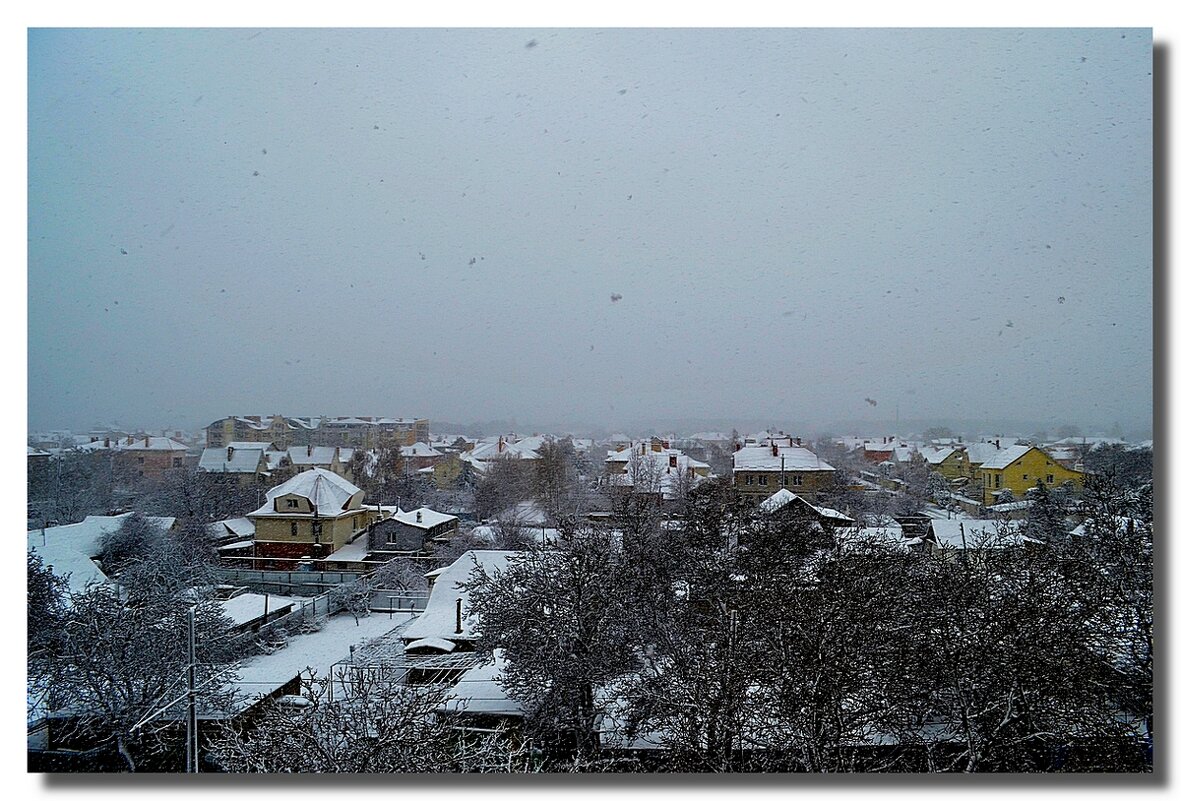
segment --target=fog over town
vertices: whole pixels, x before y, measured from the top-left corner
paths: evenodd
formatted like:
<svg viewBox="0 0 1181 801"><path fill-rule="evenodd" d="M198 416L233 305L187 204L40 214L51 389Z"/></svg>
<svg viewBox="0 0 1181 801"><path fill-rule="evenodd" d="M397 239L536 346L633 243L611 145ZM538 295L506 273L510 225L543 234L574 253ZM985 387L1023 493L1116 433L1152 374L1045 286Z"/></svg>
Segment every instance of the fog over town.
<svg viewBox="0 0 1181 801"><path fill-rule="evenodd" d="M810 431L964 421L973 429L1016 434L1069 422L1097 432L1151 435L1151 55L1149 30L678 30L510 29L488 30L42 30L29 35L29 427L38 430L96 426L197 428L227 414L416 414L463 424L502 420L526 431L776 424Z"/></svg>

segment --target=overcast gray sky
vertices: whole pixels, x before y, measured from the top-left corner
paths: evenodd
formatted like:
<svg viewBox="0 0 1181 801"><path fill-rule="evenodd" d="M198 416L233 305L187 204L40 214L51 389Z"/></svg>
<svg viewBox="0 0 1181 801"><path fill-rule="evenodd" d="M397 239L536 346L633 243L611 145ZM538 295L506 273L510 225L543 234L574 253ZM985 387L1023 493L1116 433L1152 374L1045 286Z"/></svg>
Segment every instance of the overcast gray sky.
<svg viewBox="0 0 1181 801"><path fill-rule="evenodd" d="M465 422L498 418L614 425L642 419L880 420L883 416L1038 420L1148 427L1152 416L1152 44L1149 30L589 30L104 30L31 30L29 37L29 427L40 429L118 421L128 425L202 425L227 414L390 414Z"/></svg>

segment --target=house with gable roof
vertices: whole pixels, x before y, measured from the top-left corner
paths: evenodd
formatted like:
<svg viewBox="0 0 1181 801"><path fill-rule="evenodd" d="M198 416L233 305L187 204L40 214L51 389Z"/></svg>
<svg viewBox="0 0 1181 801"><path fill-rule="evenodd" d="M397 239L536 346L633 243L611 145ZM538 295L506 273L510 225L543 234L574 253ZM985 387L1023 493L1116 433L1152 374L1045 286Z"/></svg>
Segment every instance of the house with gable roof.
<svg viewBox="0 0 1181 801"><path fill-rule="evenodd" d="M1013 445L1003 449L999 449L980 465L979 473L985 507L1002 502L1004 490L1008 490L1018 500L1041 480L1049 490L1071 482L1076 489L1081 489L1085 474L1062 465L1039 447L1028 445Z"/></svg>
<svg viewBox="0 0 1181 801"><path fill-rule="evenodd" d="M967 451L961 447L922 447L918 451L933 471L943 476L949 483L958 481L962 483L971 479L972 470Z"/></svg>
<svg viewBox="0 0 1181 801"><path fill-rule="evenodd" d="M236 479L237 483L242 486L259 481L268 474L269 465L267 454L271 443L233 442L222 448L207 447L202 452L198 465L198 472Z"/></svg>

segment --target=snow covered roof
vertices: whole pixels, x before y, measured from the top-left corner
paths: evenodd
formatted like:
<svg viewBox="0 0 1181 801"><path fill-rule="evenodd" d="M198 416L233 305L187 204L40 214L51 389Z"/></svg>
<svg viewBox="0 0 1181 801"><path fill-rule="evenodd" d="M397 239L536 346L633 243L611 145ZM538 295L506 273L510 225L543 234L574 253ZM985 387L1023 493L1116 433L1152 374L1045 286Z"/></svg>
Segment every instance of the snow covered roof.
<svg viewBox="0 0 1181 801"><path fill-rule="evenodd" d="M267 492L265 504L250 514L249 517L281 515L289 517L292 513L287 511L275 512L274 507L275 499L287 495L294 495L306 498L321 517L334 517L343 514L346 506L354 496L364 496L360 489L342 477L330 471L315 467L308 471L299 473L292 478Z"/></svg>
<svg viewBox="0 0 1181 801"><path fill-rule="evenodd" d="M443 455L426 443L417 442L412 445L404 446L400 447L400 452L401 456L409 458L416 457L438 457Z"/></svg>
<svg viewBox="0 0 1181 801"><path fill-rule="evenodd" d="M947 447L942 448L928 447L919 448L919 452L926 462L932 465L942 464L945 460L955 452L955 448Z"/></svg>
<svg viewBox="0 0 1181 801"><path fill-rule="evenodd" d="M469 453L471 459L483 461L502 458L516 458L524 460L534 460L540 458L536 451L502 439L486 443L474 447Z"/></svg>
<svg viewBox="0 0 1181 801"><path fill-rule="evenodd" d="M658 452L653 451L649 443L642 441L620 451L609 453L605 461L612 463L627 463L635 459L641 459L648 460L653 469L666 470L671 467L672 458L676 459L676 469L710 468L708 463L694 459L678 449L670 448L663 448Z"/></svg>
<svg viewBox="0 0 1181 801"><path fill-rule="evenodd" d="M786 489L781 489L763 501L760 505L761 510L766 513L770 513L779 510L793 501L802 500L799 496Z"/></svg>
<svg viewBox="0 0 1181 801"><path fill-rule="evenodd" d="M822 460L810 450L800 447L777 447L777 456L772 447L747 445L733 454L733 470L790 471L834 471L835 468Z"/></svg>
<svg viewBox="0 0 1181 801"><path fill-rule="evenodd" d="M31 446L27 446L28 450L27 457L47 457L51 455L49 452L38 448L35 448Z"/></svg>
<svg viewBox="0 0 1181 801"><path fill-rule="evenodd" d="M68 584L71 592L82 592L89 583L104 583L107 578L92 559L98 555L104 535L116 531L132 513L113 516L87 516L82 522L44 529L44 543L41 528L27 531L27 548L37 553L46 566L52 566L54 573L60 576L69 576ZM175 518L147 517L148 521L165 530L175 525Z"/></svg>
<svg viewBox="0 0 1181 801"><path fill-rule="evenodd" d="M1019 532L1019 527L1015 523L1008 521L964 518L956 520L936 519L930 522L932 533L941 549L962 549L966 542L968 549L1006 544L1017 544L1025 539Z"/></svg>
<svg viewBox="0 0 1181 801"><path fill-rule="evenodd" d="M478 564L489 574L504 570L512 557L519 555L518 551L469 550L448 567L426 574L434 579L426 609L406 627L401 636L406 642L434 637L455 641L476 639L478 635L474 630L478 624L478 619L471 614L467 587ZM456 632L456 601L460 601L462 631Z"/></svg>
<svg viewBox="0 0 1181 801"><path fill-rule="evenodd" d="M349 614L328 617L319 631L291 637L285 647L271 653L247 658L237 665L237 680L226 689L235 689L241 694L240 707L248 706L256 699L269 695L296 677L311 672L321 678L331 675L333 665L349 657L349 645L362 645L368 641L379 639L401 625L397 619L392 620L385 615L373 615L356 620Z"/></svg>
<svg viewBox="0 0 1181 801"><path fill-rule="evenodd" d="M121 450L142 451L140 450L163 451L187 451L187 446L168 438L162 437L145 437L143 440L136 439L128 444L125 440L120 446Z"/></svg>
<svg viewBox="0 0 1181 801"><path fill-rule="evenodd" d="M404 650L408 652L426 649L442 651L448 654L456 649L456 642L439 637L427 637L406 643Z"/></svg>
<svg viewBox="0 0 1181 801"><path fill-rule="evenodd" d="M337 448L328 446L292 446L286 453L292 464L297 466L316 465L328 465L333 463L334 459L339 457Z"/></svg>
<svg viewBox="0 0 1181 801"><path fill-rule="evenodd" d="M472 668L465 673L440 705L439 710L445 712L507 716L518 717L524 714L523 706L507 694L502 685L501 679L506 665L506 661L502 649L496 649L493 653L493 660L490 664Z"/></svg>
<svg viewBox="0 0 1181 801"><path fill-rule="evenodd" d="M853 519L833 509L815 505L786 489L781 489L760 503L760 508L764 513L771 514L794 502L803 504L815 511L820 516L835 522L853 524Z"/></svg>
<svg viewBox="0 0 1181 801"><path fill-rule="evenodd" d="M456 516L438 512L424 506L412 511L397 509L392 518L404 524L425 529L429 529L441 524L457 520Z"/></svg>
<svg viewBox="0 0 1181 801"><path fill-rule="evenodd" d="M1001 451L993 442L977 442L967 444L965 447L970 463L978 465L982 464L990 459Z"/></svg>
<svg viewBox="0 0 1181 801"><path fill-rule="evenodd" d="M1035 448L1027 445L1013 445L1002 450L997 451L989 458L981 464L981 469L1003 469L1022 457Z"/></svg>
<svg viewBox="0 0 1181 801"><path fill-rule="evenodd" d="M205 448L202 452L198 466L199 471L223 473L253 473L266 466L265 457L265 449L263 444L254 444L254 447L244 448L235 447L217 448Z"/></svg>
<svg viewBox="0 0 1181 801"><path fill-rule="evenodd" d="M368 545L368 537L363 534L351 542L336 550L326 558L325 556L325 561L343 561L358 562L363 561L369 552Z"/></svg>
<svg viewBox="0 0 1181 801"><path fill-rule="evenodd" d="M242 539L253 538L255 531L255 524L246 517L239 517L220 521L209 524L211 535L216 539L231 537Z"/></svg>

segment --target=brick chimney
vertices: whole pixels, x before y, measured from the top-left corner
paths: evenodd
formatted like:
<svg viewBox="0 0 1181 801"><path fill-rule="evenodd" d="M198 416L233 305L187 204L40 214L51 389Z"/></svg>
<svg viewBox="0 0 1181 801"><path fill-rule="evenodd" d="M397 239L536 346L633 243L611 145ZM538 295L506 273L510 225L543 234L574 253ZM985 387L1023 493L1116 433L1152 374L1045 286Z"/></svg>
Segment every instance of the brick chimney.
<svg viewBox="0 0 1181 801"><path fill-rule="evenodd" d="M779 447L773 438L771 447L772 449L772 457L779 457Z"/></svg>
<svg viewBox="0 0 1181 801"><path fill-rule="evenodd" d="M421 523L422 521L422 514L421 510L420 510L416 512L416 522Z"/></svg>
<svg viewBox="0 0 1181 801"><path fill-rule="evenodd" d="M307 456L310 457L312 456L313 446L309 443L307 446Z"/></svg>
<svg viewBox="0 0 1181 801"><path fill-rule="evenodd" d="M235 448L231 446L227 446L227 453L226 460L227 462L232 461L233 456Z"/></svg>

